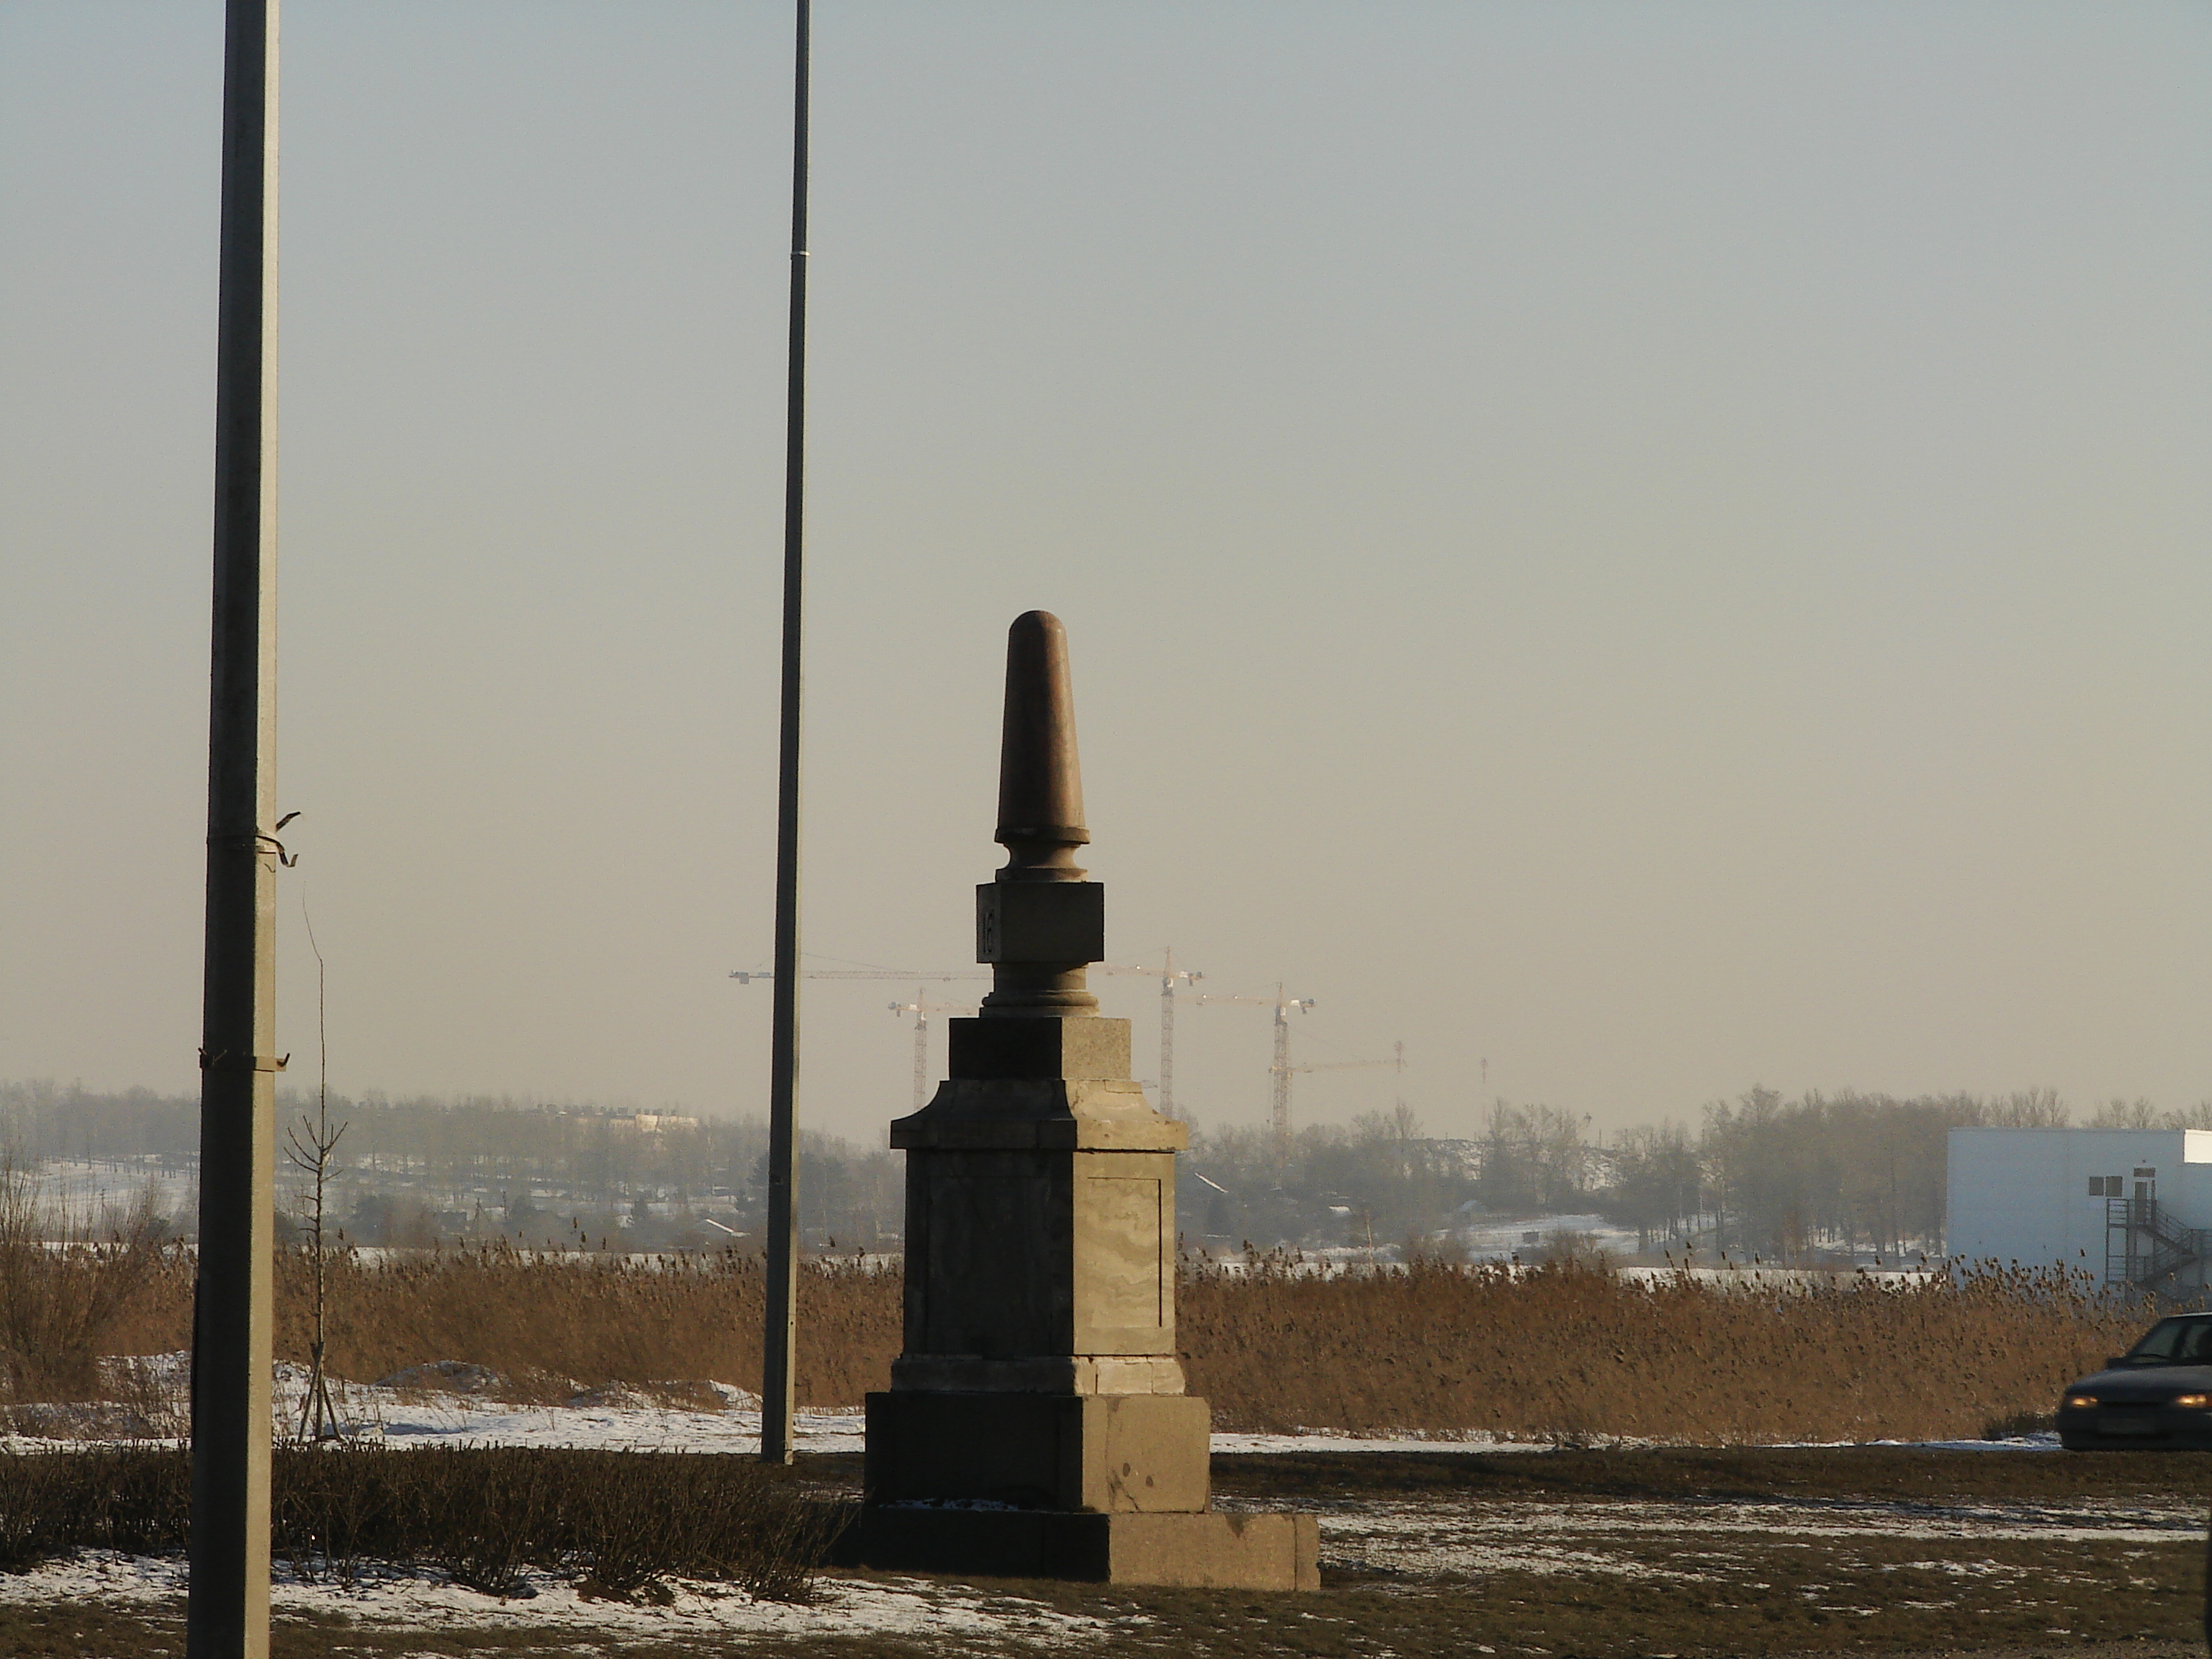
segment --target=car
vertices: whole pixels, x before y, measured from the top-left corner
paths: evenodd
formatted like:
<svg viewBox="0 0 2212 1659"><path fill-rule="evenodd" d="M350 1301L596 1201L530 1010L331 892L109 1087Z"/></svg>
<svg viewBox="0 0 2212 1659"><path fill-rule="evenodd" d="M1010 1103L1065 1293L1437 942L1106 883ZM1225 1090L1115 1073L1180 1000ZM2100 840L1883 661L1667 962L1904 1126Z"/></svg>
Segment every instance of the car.
<svg viewBox="0 0 2212 1659"><path fill-rule="evenodd" d="M2125 1354L2112 1358L2106 1369L2076 1381L2064 1390L2056 1418L2061 1443L2068 1449L2212 1448L2212 1312L2175 1316L2160 1321Z"/></svg>

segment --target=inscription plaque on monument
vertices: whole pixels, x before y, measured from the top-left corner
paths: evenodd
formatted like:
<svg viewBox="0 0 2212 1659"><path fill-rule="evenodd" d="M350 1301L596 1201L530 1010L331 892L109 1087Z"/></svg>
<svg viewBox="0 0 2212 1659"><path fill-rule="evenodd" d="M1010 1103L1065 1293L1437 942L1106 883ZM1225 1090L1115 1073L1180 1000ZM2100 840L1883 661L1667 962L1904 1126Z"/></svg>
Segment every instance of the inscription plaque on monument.
<svg viewBox="0 0 2212 1659"><path fill-rule="evenodd" d="M873 1566L1146 1583L1289 1589L1318 1586L1316 1523L1309 1515L1222 1513L1209 1509L1209 1414L1205 1401L1185 1394L1175 1333L1175 1156L1188 1141L1185 1127L1157 1113L1130 1074L1128 1022L1100 1017L1085 969L1103 956L1103 892L1073 860L1085 830L1065 632L1056 617L1033 611L1010 629L997 835L1009 860L977 895L977 959L993 964L994 985L976 1017L951 1022L948 1076L926 1107L891 1125L890 1144L907 1152L905 1331L890 1389L866 1399L866 1501L847 1553Z"/></svg>

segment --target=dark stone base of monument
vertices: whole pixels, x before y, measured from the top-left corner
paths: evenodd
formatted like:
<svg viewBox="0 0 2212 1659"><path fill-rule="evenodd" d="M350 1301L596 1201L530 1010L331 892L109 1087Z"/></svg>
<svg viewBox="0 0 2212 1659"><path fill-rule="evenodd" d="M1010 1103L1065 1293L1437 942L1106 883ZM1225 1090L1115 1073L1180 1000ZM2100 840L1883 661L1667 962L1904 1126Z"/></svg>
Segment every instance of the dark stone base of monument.
<svg viewBox="0 0 2212 1659"><path fill-rule="evenodd" d="M1313 1516L1276 1513L1103 1513L870 1505L841 1542L832 1557L838 1564L883 1570L1070 1580L1115 1584L1291 1591L1319 1588L1317 1522Z"/></svg>
<svg viewBox="0 0 2212 1659"><path fill-rule="evenodd" d="M1024 1510L1115 1512L1194 1512L1205 1510L1209 1491L1210 1413L1204 1399L1182 1395L1088 1395L896 1390L866 1395L866 1488L873 1504L950 1500L1006 1504Z"/></svg>

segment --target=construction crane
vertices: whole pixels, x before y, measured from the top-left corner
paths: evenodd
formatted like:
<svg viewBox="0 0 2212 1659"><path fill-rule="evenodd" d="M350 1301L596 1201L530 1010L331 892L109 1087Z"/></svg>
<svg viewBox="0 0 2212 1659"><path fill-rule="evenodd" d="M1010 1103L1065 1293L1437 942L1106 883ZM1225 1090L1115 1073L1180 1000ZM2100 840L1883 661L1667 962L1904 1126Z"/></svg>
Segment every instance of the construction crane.
<svg viewBox="0 0 2212 1659"><path fill-rule="evenodd" d="M887 1005L892 1013L914 1013L915 1048L913 1081L913 1108L919 1112L927 1103L928 1093L927 1023L930 1013L972 1016L978 1012L975 1003L947 1003L929 1001L924 991L918 989L915 1000Z"/></svg>
<svg viewBox="0 0 2212 1659"><path fill-rule="evenodd" d="M1174 995L1177 988L1204 977L1200 972L1175 969L1170 950L1162 970L1141 964L1091 963L1089 971L1103 975L1158 976L1161 986L1161 1045L1159 1083L1162 1110L1172 1114ZM985 981L993 978L989 968L951 970L908 970L863 966L848 969L802 970L800 977L814 980L884 980L926 982ZM974 1006L933 1005L926 1010L918 1006L927 1000L925 991L918 989L915 1005L891 1004L891 1011L917 1014L917 1110L922 1103L926 1081L921 1072L926 1066L926 1020L927 1012L975 1013ZM732 970L728 976L742 984L774 981L770 969Z"/></svg>
<svg viewBox="0 0 2212 1659"><path fill-rule="evenodd" d="M1158 1068L1159 1109L1164 1115L1175 1116L1173 1086L1173 1052L1175 1015L1175 994L1179 986L1190 984L1204 977L1201 972L1174 969L1171 949L1164 951L1164 964L1160 975L1160 1039Z"/></svg>
<svg viewBox="0 0 2212 1659"><path fill-rule="evenodd" d="M920 970L881 969L870 967L842 969L803 969L799 977L817 980L883 980L927 981L987 981L993 977L988 969L981 968L955 970ZM756 981L772 982L775 975L769 969L732 970L728 976L742 984Z"/></svg>
<svg viewBox="0 0 2212 1659"><path fill-rule="evenodd" d="M988 981L994 977L991 969L981 966L970 969L945 970L896 969L871 967L836 969L804 969L799 976L810 980L946 981ZM1090 971L1107 975L1154 975L1158 970L1139 964L1089 963ZM772 969L732 970L727 976L742 983L774 981ZM1202 975L1173 971L1170 964L1170 972L1182 979L1195 979Z"/></svg>
<svg viewBox="0 0 2212 1659"><path fill-rule="evenodd" d="M1394 1058L1388 1060L1359 1060L1341 1061L1309 1062L1286 1067L1290 1071L1302 1073L1340 1069L1353 1069L1392 1066L1401 1073L1405 1068L1404 1043L1401 1041L1394 1043Z"/></svg>
<svg viewBox="0 0 2212 1659"><path fill-rule="evenodd" d="M1394 1044L1394 1058L1388 1060L1358 1060L1340 1061L1308 1062L1287 1068L1291 1071L1300 1073L1392 1066L1401 1075L1405 1068L1404 1043L1400 1041ZM1404 1120L1404 1103L1401 1096L1398 1102L1401 1124Z"/></svg>
<svg viewBox="0 0 2212 1659"><path fill-rule="evenodd" d="M1279 981L1273 999L1232 995L1201 994L1196 1000L1200 1006L1212 1004L1267 1006L1273 1010L1273 1059L1270 1069L1273 1085L1273 1127L1279 1151L1287 1147L1291 1132L1291 1079L1292 1069L1288 1060L1289 1017L1291 1011L1309 1012L1316 1006L1313 999L1287 999Z"/></svg>

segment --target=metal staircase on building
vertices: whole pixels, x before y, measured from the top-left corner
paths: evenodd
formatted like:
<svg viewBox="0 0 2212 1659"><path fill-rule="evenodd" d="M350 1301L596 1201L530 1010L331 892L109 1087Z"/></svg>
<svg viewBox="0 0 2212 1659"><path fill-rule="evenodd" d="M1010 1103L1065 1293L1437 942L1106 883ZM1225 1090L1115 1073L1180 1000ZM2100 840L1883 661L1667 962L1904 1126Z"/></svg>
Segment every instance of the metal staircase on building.
<svg viewBox="0 0 2212 1659"><path fill-rule="evenodd" d="M2184 1267L2212 1260L2212 1231L2187 1228L2162 1209L2155 1196L2106 1200L2106 1282L2149 1287L2164 1281Z"/></svg>

